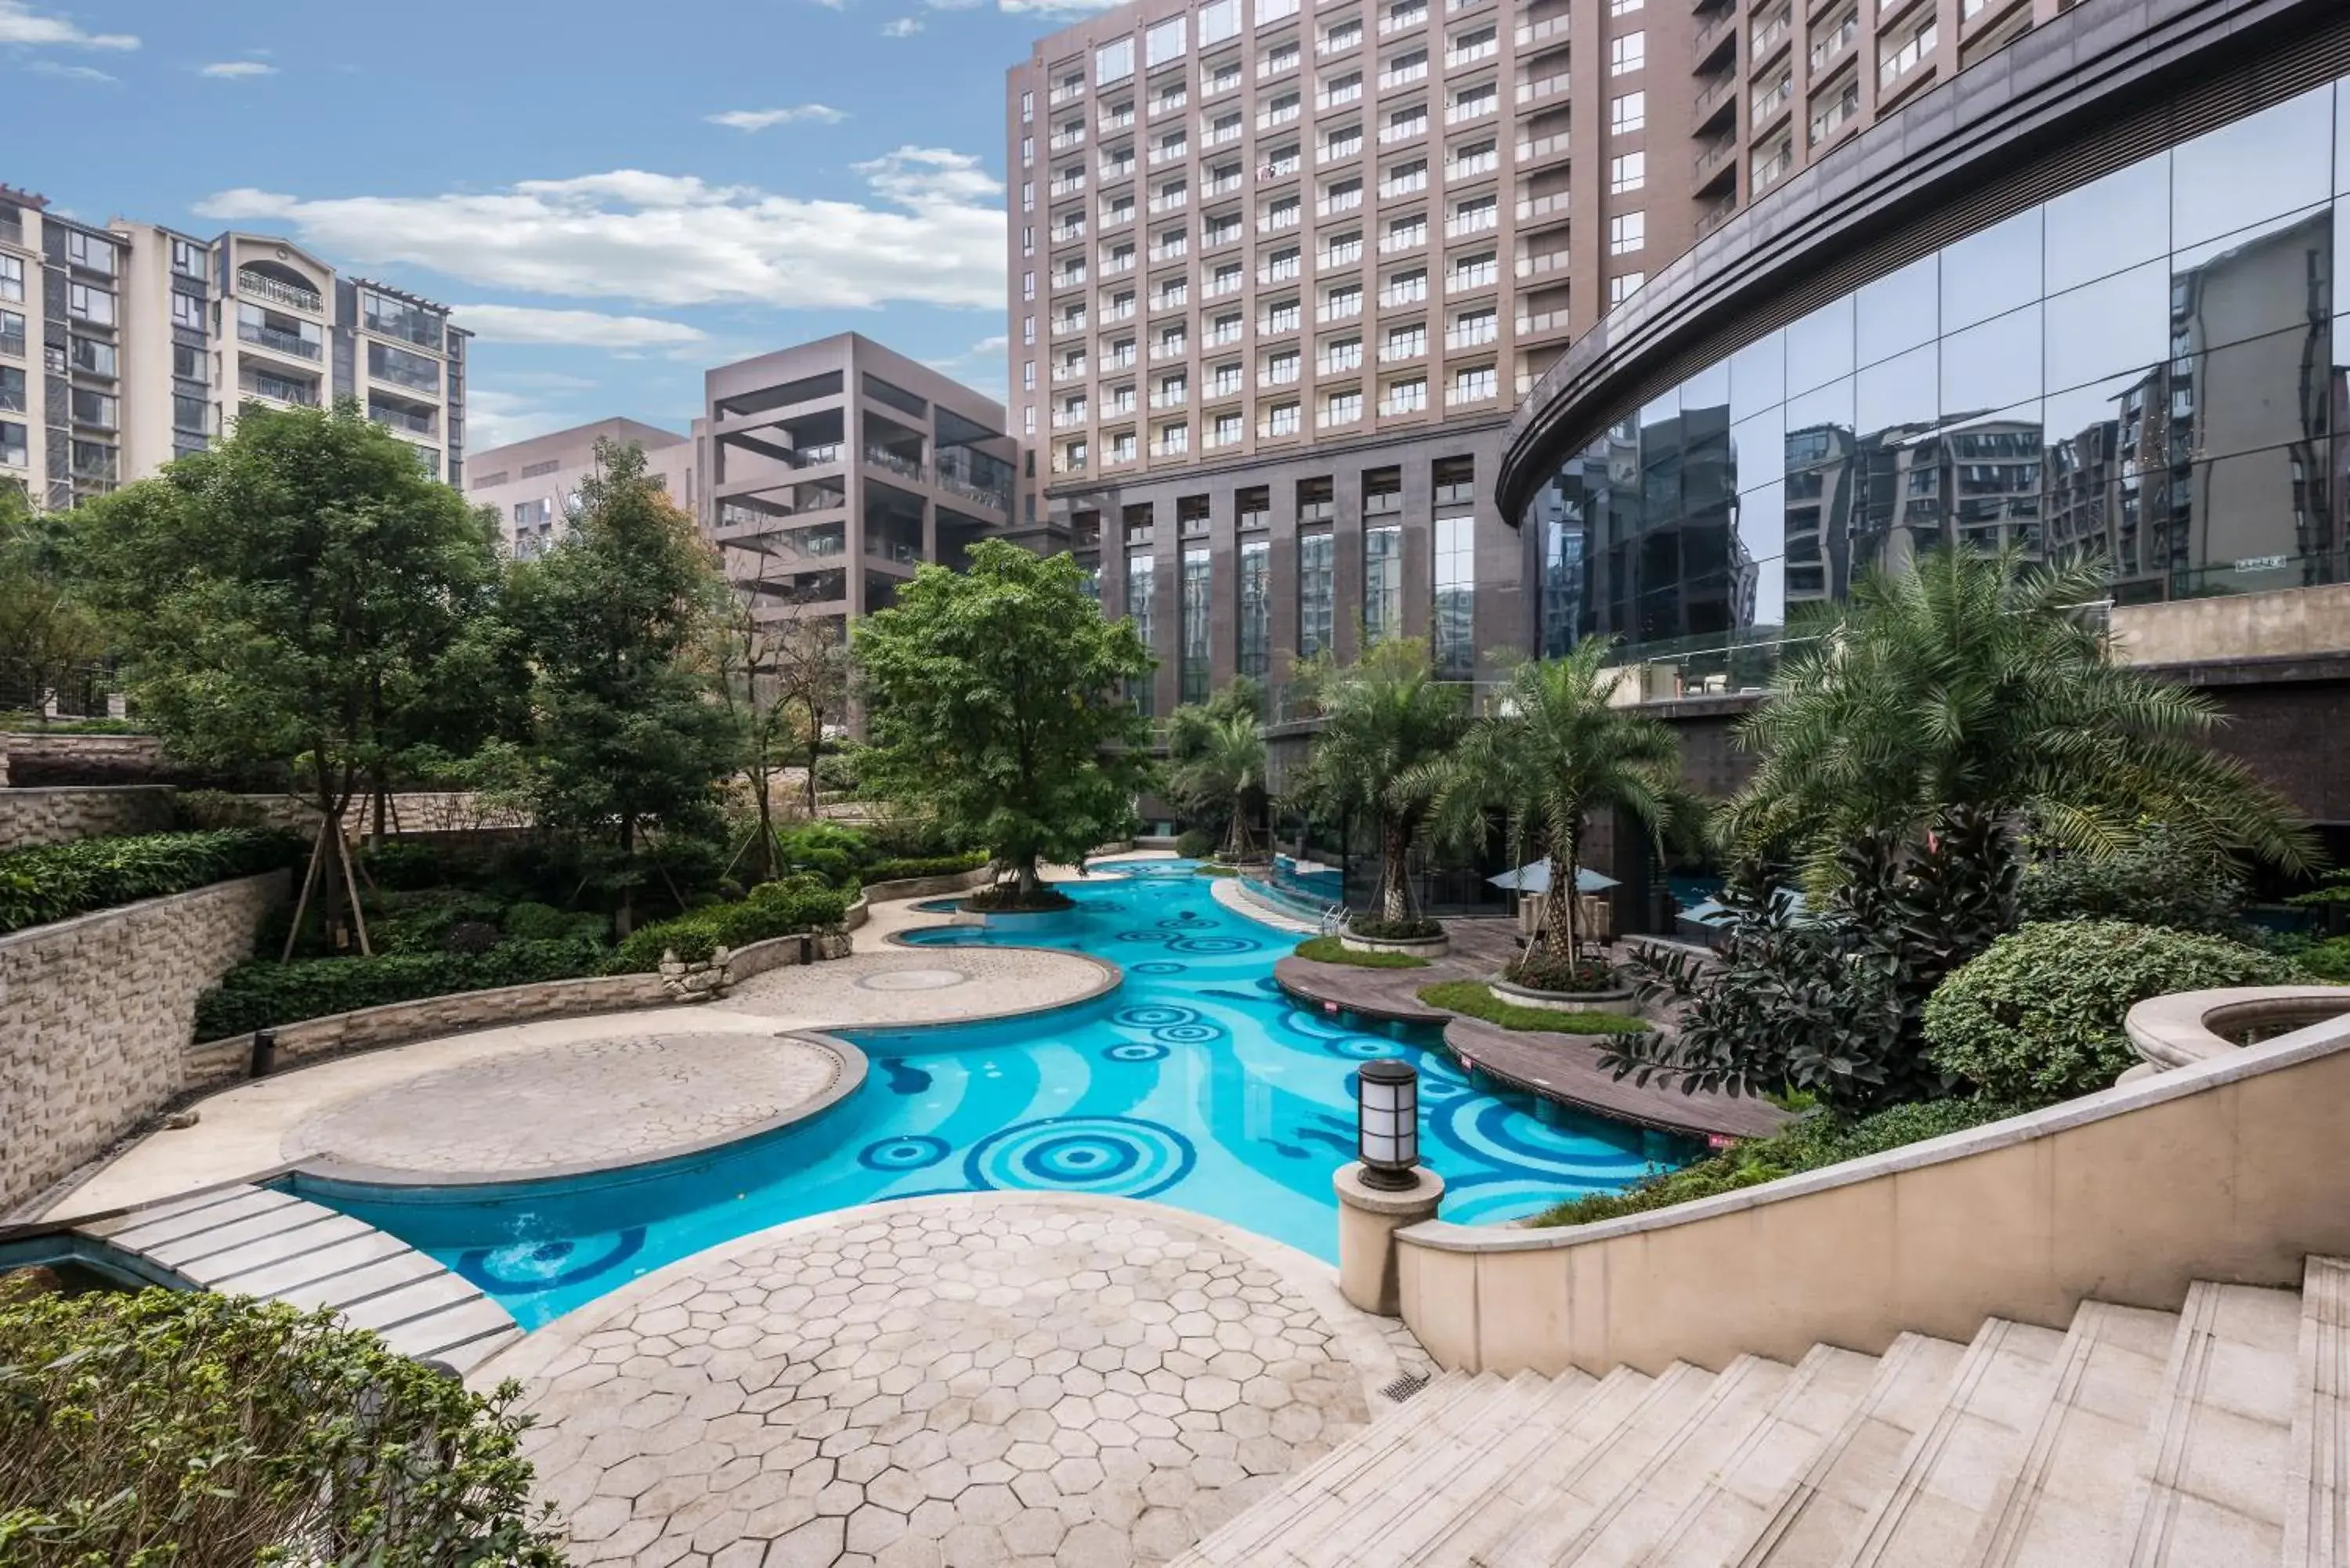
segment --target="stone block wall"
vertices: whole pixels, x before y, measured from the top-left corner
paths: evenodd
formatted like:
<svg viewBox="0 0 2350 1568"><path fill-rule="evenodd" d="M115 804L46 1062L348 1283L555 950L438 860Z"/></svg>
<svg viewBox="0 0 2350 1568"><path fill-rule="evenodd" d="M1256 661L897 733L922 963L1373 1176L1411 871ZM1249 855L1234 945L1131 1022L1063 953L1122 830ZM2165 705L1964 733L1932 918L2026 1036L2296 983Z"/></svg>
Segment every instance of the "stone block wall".
<svg viewBox="0 0 2350 1568"><path fill-rule="evenodd" d="M196 998L250 952L265 914L287 898L289 876L281 870L0 936L0 1215L21 1204L139 1126L182 1090Z"/></svg>
<svg viewBox="0 0 2350 1568"><path fill-rule="evenodd" d="M0 771L0 781L18 787L160 782L170 770L162 758L161 741L146 734L70 734L32 731L0 732L0 753L5 753L6 768Z"/></svg>
<svg viewBox="0 0 2350 1568"><path fill-rule="evenodd" d="M0 853L94 837L168 831L173 825L173 790L168 785L122 785L119 786L0 789Z"/></svg>

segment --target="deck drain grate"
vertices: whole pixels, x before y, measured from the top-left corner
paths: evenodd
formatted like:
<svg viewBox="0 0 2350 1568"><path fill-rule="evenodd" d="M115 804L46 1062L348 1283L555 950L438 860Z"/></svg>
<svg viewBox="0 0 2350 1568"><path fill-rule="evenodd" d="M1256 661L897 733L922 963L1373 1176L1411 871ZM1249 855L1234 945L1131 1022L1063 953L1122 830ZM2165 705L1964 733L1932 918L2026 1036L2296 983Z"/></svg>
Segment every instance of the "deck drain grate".
<svg viewBox="0 0 2350 1568"><path fill-rule="evenodd" d="M1431 1378L1426 1374L1405 1374L1393 1380L1379 1389L1381 1396L1390 1402L1400 1403L1409 1399L1427 1386Z"/></svg>

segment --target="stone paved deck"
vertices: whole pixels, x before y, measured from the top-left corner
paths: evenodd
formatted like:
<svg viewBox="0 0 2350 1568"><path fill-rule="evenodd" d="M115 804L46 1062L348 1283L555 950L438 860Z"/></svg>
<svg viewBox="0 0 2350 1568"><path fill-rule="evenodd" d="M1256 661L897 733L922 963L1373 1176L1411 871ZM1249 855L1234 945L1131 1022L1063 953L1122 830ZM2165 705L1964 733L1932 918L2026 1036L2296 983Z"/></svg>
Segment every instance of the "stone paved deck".
<svg viewBox="0 0 2350 1568"><path fill-rule="evenodd" d="M884 947L811 966L787 966L749 978L712 1008L775 1017L806 1028L844 1023L865 1027L933 1023L1002 1016L1071 1004L1113 988L1120 977L1115 967L1081 955L1034 949ZM938 917L917 917L911 924L938 924Z"/></svg>
<svg viewBox="0 0 2350 1568"><path fill-rule="evenodd" d="M1401 1328L1347 1308L1327 1266L1248 1233L1170 1209L1116 1199L996 1194L906 1199L794 1223L695 1255L541 1329L473 1373L475 1384L518 1376L539 1424L525 1440L546 1495L570 1519L575 1563L911 1568L1009 1563L1023 1568L1107 1568L1168 1560L1385 1408L1377 1385L1427 1363Z"/></svg>

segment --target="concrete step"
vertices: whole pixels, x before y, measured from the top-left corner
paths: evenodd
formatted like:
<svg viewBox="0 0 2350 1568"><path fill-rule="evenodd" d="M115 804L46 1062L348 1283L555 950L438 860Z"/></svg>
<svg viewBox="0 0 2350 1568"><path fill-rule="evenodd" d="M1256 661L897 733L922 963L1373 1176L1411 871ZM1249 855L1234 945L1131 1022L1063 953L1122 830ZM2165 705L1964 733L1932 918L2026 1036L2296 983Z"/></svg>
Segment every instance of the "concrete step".
<svg viewBox="0 0 2350 1568"><path fill-rule="evenodd" d="M1335 1449L1286 1482L1280 1490L1240 1514L1175 1561L1186 1564L1246 1563L1253 1561L1252 1553L1284 1527L1295 1513L1311 1505L1326 1490L1381 1459L1430 1423L1439 1421L1453 1405L1469 1399L1481 1404L1485 1389L1500 1386L1502 1379L1488 1375L1489 1384L1463 1373L1445 1373L1402 1405Z"/></svg>
<svg viewBox="0 0 2350 1568"><path fill-rule="evenodd" d="M1657 1376L1630 1417L1610 1436L1586 1450L1573 1465L1560 1471L1543 1466L1552 1480L1524 1508L1517 1527L1492 1547L1470 1557L1479 1568L1533 1568L1552 1563L1597 1514L1640 1474L1705 1400L1715 1376L1688 1363L1674 1363Z"/></svg>
<svg viewBox="0 0 2350 1568"><path fill-rule="evenodd" d="M1971 1568L2065 1568L2103 1561L2130 1502L2143 1446L2179 1320L2178 1314L2090 1301L2081 1304L2058 1355L2052 1394L2026 1452L1981 1525L1968 1562Z"/></svg>
<svg viewBox="0 0 2350 1568"><path fill-rule="evenodd" d="M1794 1371L1782 1363L1747 1355L1735 1359L1715 1377L1706 1397L1651 1459L1554 1558L1554 1562L1580 1568L1629 1568L1638 1563L1750 1436L1762 1427Z"/></svg>
<svg viewBox="0 0 2350 1568"><path fill-rule="evenodd" d="M1778 1499L1786 1494L1846 1424L1877 1376L1879 1357L1818 1345L1799 1363L1769 1411L1701 1485L1640 1561L1648 1568L1727 1568L1759 1532Z"/></svg>
<svg viewBox="0 0 2350 1568"><path fill-rule="evenodd" d="M2113 1560L2132 1568L2181 1568L2281 1561L2302 1324L2302 1299L2293 1292L2197 1281L2189 1290L2147 1440L2146 1459L2119 1532L2123 1552Z"/></svg>
<svg viewBox="0 0 2350 1568"><path fill-rule="evenodd" d="M1578 1394L1551 1403L1517 1431L1505 1434L1452 1481L1440 1506L1430 1506L1405 1515L1385 1544L1391 1561L1435 1568L1458 1568L1516 1526L1526 1504L1540 1494L1556 1474L1575 1463L1596 1444L1609 1440L1638 1409L1653 1380L1631 1367L1620 1366Z"/></svg>
<svg viewBox="0 0 2350 1568"><path fill-rule="evenodd" d="M1950 1383L1966 1355L1966 1347L1939 1338L1904 1333L1878 1359L1876 1373L1861 1397L1791 1483L1769 1503L1752 1534L1729 1560L1739 1568L1830 1568L1859 1535L1894 1482L1908 1447L1947 1402Z"/></svg>
<svg viewBox="0 0 2350 1568"><path fill-rule="evenodd" d="M1506 1434L1526 1424L1555 1394L1555 1381L1528 1371L1513 1377L1469 1426L1435 1442L1409 1446L1379 1470L1364 1473L1305 1512L1274 1543L1278 1550L1260 1559L1263 1563L1306 1565L1323 1562L1350 1563L1390 1551L1388 1536L1399 1513L1440 1507L1450 1497L1451 1479ZM1596 1381L1572 1370L1565 1378L1571 1386L1594 1386Z"/></svg>
<svg viewBox="0 0 2350 1568"><path fill-rule="evenodd" d="M1945 1405L1911 1441L1893 1480L1862 1533L1837 1561L1837 1568L1957 1568L2012 1470L2020 1465L2050 1397L2056 1358L2067 1336L2053 1329L1991 1317L1981 1327L1954 1376Z"/></svg>
<svg viewBox="0 0 2350 1568"><path fill-rule="evenodd" d="M2306 1262L2297 1363L2295 1410L2290 1440L2282 1562L2286 1568L2350 1568L2350 1262L2311 1257Z"/></svg>

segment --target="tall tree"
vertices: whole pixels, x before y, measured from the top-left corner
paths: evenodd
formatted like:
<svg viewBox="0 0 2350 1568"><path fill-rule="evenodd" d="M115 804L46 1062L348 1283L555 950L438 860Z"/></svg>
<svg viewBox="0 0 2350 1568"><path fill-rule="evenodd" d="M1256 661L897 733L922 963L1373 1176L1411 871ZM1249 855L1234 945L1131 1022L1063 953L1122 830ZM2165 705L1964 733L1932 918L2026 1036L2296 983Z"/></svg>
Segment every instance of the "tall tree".
<svg viewBox="0 0 2350 1568"><path fill-rule="evenodd" d="M649 478L641 449L602 440L567 534L547 553L514 566L510 597L535 661L533 765L535 806L542 825L601 838L612 853L607 880L621 895L617 928L624 937L633 925L634 890L645 878L641 837L649 828L708 833L717 826L717 784L733 769L736 738L702 658L711 614L723 591L715 556L688 516Z"/></svg>
<svg viewBox="0 0 2350 1568"><path fill-rule="evenodd" d="M1489 711L1471 724L1456 751L1428 767L1433 799L1431 826L1445 840L1473 847L1485 842L1489 812L1503 813L1516 865L1529 846L1544 857L1549 873L1542 930L1544 949L1557 961L1572 960L1576 945L1579 909L1575 894L1585 836L1594 814L1611 809L1648 832L1659 844L1688 800L1680 781L1679 742L1663 722L1609 701L1617 673L1607 667L1613 639L1590 637L1563 658L1519 665Z"/></svg>
<svg viewBox="0 0 2350 1568"><path fill-rule="evenodd" d="M1123 695L1127 682L1149 671L1152 660L1130 620L1105 621L1071 556L1039 556L1003 541L983 541L972 549L966 573L926 565L900 589L893 607L867 617L855 627L854 649L863 677L871 741L862 770L868 789L934 817L956 837L983 846L1014 879L1019 897L1035 897L1041 861L1078 861L1091 847L1131 830L1135 796L1149 780L1149 725Z"/></svg>
<svg viewBox="0 0 2350 1568"><path fill-rule="evenodd" d="M1169 765L1166 784L1170 797L1199 815L1227 817L1222 852L1228 862L1249 859L1256 849L1252 824L1263 806L1267 772L1267 751L1260 718L1263 692L1255 681L1244 676L1236 678L1206 703L1181 705L1170 715L1167 733Z"/></svg>
<svg viewBox="0 0 2350 1568"><path fill-rule="evenodd" d="M22 486L0 481L0 701L16 691L37 713L46 696L62 691L74 674L95 664L109 649L107 632L102 621L70 580L66 561L69 525L66 519L36 514Z"/></svg>
<svg viewBox="0 0 2350 1568"><path fill-rule="evenodd" d="M1908 572L1866 576L1847 603L1814 626L1814 640L1783 665L1763 703L1741 724L1740 742L1761 757L1754 776L1731 805L1727 826L1742 850L1800 859L1818 882L1833 883L1839 848L1870 832L1908 838L1956 806L1972 807L2009 820L2029 815L2042 841L2095 857L2134 842L2147 823L2166 824L2191 844L2302 871L2313 861L2313 840L2287 805L2243 767L2202 743L2221 721L2208 697L2116 662L2106 639L2080 607L2105 597L2106 575L2096 561L2028 566L2018 554L1929 551Z"/></svg>
<svg viewBox="0 0 2350 1568"><path fill-rule="evenodd" d="M223 442L78 511L75 545L127 656L130 689L173 753L192 761L237 770L288 763L321 816L319 848L311 870L330 940L341 946L349 880L338 824L363 781L422 744L465 752L494 724L511 661L498 614L494 519L421 472L411 450L345 402L329 411L246 409Z"/></svg>
<svg viewBox="0 0 2350 1568"><path fill-rule="evenodd" d="M774 646L778 696L790 722L794 724L806 763L806 806L811 820L820 815L819 768L834 730L841 728L848 711L852 660L845 625L837 618L795 614L775 628Z"/></svg>
<svg viewBox="0 0 2350 1568"><path fill-rule="evenodd" d="M1425 640L1397 638L1376 644L1353 666L1307 673L1324 722L1292 790L1301 804L1326 818L1350 817L1370 821L1379 847L1380 871L1375 899L1378 919L1399 922L1410 917L1409 855L1432 804L1434 782L1425 765L1447 753L1461 737L1467 717L1460 686L1437 680Z"/></svg>

